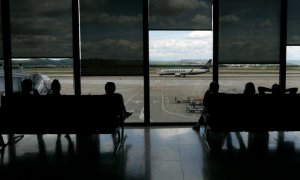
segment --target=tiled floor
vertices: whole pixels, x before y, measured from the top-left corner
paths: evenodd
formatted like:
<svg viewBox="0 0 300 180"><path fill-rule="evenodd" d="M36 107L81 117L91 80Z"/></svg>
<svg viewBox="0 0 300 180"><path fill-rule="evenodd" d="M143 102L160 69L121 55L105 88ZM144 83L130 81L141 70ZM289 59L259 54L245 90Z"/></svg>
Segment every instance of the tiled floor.
<svg viewBox="0 0 300 180"><path fill-rule="evenodd" d="M157 127L153 128L126 128L127 139L123 147L117 156L113 155L114 147L111 135L103 135L91 137L83 137L79 138L75 135L71 135L71 143L63 135L60 141L57 141L57 135L45 135L41 136L33 135L26 135L18 143L7 146L1 159L0 176L0 180L25 179L80 179L84 180L97 179L113 179L117 180L121 179L186 180L201 179L211 180L226 179L230 180L275 179L300 179L300 132L286 132L282 136L278 136L278 132L269 132L269 139L262 138L260 134L252 136L248 144L248 133L231 133L224 142L220 151L212 153L208 152L202 137L196 132L189 127L180 127L160 128ZM247 145L252 143L254 148L250 151ZM265 143L267 149L263 149ZM277 139L283 138L281 142ZM5 141L7 136L4 135Z"/></svg>

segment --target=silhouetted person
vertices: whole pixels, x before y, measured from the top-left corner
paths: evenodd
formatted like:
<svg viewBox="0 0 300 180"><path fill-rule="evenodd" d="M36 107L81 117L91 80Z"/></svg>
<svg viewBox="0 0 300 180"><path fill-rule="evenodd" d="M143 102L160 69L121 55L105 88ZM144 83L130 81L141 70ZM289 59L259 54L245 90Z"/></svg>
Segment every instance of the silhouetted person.
<svg viewBox="0 0 300 180"><path fill-rule="evenodd" d="M254 95L256 93L255 86L253 82L249 82L245 84L244 94L247 95Z"/></svg>
<svg viewBox="0 0 300 180"><path fill-rule="evenodd" d="M276 84L273 84L271 88L263 87L258 87L259 94L266 94L266 92L271 92L271 93L276 95L283 94L296 94L298 90L298 88L292 88L284 89L279 85L275 83Z"/></svg>
<svg viewBox="0 0 300 180"><path fill-rule="evenodd" d="M207 111L207 107L206 109L207 103L207 96L210 94L218 94L219 92L219 86L218 82L214 81L212 81L209 86L209 89L205 92L203 100L203 105L204 107L201 115L197 123L193 127L194 130L198 130L200 129L200 125L203 125L204 123L204 116Z"/></svg>
<svg viewBox="0 0 300 180"><path fill-rule="evenodd" d="M61 95L60 90L61 90L61 86L60 82L56 79L54 79L51 84L51 88L49 92L48 91L48 95L59 96Z"/></svg>
<svg viewBox="0 0 300 180"><path fill-rule="evenodd" d="M121 94L117 93L115 93L116 87L114 82L108 82L105 84L105 88L106 96L108 97L113 101L115 101L119 105L121 113L120 111L120 113L125 117L123 118L128 118L131 114L132 116L132 112L128 112L127 113L126 108L124 104L123 96Z"/></svg>
<svg viewBox="0 0 300 180"><path fill-rule="evenodd" d="M61 85L59 81L60 80L54 79L51 84L51 88L47 95L54 96L59 96L61 95L60 91L61 89ZM61 136L61 134L58 134L57 136L57 140L60 140ZM67 141L70 137L69 134L66 134L65 136L67 139Z"/></svg>
<svg viewBox="0 0 300 180"><path fill-rule="evenodd" d="M21 94L26 96L29 95L39 95L39 92L35 89L33 88L33 84L32 80L28 79L24 79L26 80L23 80L21 85L22 89L22 90Z"/></svg>

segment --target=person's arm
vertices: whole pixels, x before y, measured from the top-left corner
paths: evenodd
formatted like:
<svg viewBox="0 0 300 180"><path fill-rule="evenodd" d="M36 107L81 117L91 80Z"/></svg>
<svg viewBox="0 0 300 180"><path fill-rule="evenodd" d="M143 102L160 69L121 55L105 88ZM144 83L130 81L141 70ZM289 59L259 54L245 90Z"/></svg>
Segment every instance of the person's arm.
<svg viewBox="0 0 300 180"><path fill-rule="evenodd" d="M270 88L259 86L258 89L259 94L265 94L265 92L272 92L272 90Z"/></svg>
<svg viewBox="0 0 300 180"><path fill-rule="evenodd" d="M298 88L289 88L285 90L285 93L292 94L296 94L298 90Z"/></svg>

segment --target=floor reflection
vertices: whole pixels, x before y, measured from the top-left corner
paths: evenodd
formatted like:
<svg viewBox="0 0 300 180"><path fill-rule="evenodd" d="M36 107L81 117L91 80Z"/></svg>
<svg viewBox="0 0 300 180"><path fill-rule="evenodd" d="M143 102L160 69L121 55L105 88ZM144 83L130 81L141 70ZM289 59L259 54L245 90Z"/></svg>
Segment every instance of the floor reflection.
<svg viewBox="0 0 300 180"><path fill-rule="evenodd" d="M207 151L207 147L203 137L203 129L198 132L193 131L191 127L175 128L127 128L125 132L128 137L117 156L114 155L115 139L112 135L80 135L60 136L53 134L25 135L18 143L10 143L5 149L1 159L0 180L23 179L126 179L170 179L174 180L197 179L213 180L222 179L298 179L298 168L300 164L300 132L239 132L223 133L215 136L215 141L219 150L212 153ZM4 141L8 143L10 136L4 135Z"/></svg>

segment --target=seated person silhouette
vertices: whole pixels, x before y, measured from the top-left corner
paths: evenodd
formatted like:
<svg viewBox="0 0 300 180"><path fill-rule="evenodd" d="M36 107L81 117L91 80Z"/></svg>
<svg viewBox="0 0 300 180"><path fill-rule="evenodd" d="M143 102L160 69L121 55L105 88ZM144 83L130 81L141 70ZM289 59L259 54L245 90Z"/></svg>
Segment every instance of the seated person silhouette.
<svg viewBox="0 0 300 180"><path fill-rule="evenodd" d="M60 91L61 89L61 85L59 81L60 80L54 79L51 84L51 88L47 95L52 96L59 96L61 95ZM57 140L58 142L61 138L61 134L57 134ZM65 138L67 138L68 141L70 138L69 134L67 134L66 133Z"/></svg>
<svg viewBox="0 0 300 180"><path fill-rule="evenodd" d="M209 89L205 92L203 100L203 104L204 108L200 117L198 121L192 128L195 130L199 131L200 129L200 125L201 125L205 124L204 119L205 119L204 116L207 112L207 107L206 109L207 103L207 96L210 94L218 94L219 92L219 86L218 82L214 81L212 81L209 86Z"/></svg>
<svg viewBox="0 0 300 180"><path fill-rule="evenodd" d="M25 96L38 95L39 95L39 92L35 89L33 88L33 84L32 80L28 79L26 79L22 81L21 85L22 91L21 93L17 93L17 94Z"/></svg>
<svg viewBox="0 0 300 180"><path fill-rule="evenodd" d="M114 82L108 82L105 84L105 88L106 96L112 100L110 101L113 101L117 103L119 105L120 109L119 108L120 114L124 116L124 120L125 119L132 115L132 112L127 112L125 107L123 98L121 94L117 93L115 93L116 87Z"/></svg>
<svg viewBox="0 0 300 180"><path fill-rule="evenodd" d="M249 82L245 84L244 94L247 95L254 95L256 93L255 86L253 82Z"/></svg>
<svg viewBox="0 0 300 180"><path fill-rule="evenodd" d="M276 95L283 94L296 94L298 90L298 88L292 88L284 89L279 85L275 83L276 84L273 84L271 89L266 87L258 87L259 94L266 94L266 92L271 92L271 93Z"/></svg>
<svg viewBox="0 0 300 180"><path fill-rule="evenodd" d="M56 79L54 79L51 84L51 88L47 95L58 96L60 96L61 95L60 90L61 90L61 86L60 82Z"/></svg>

